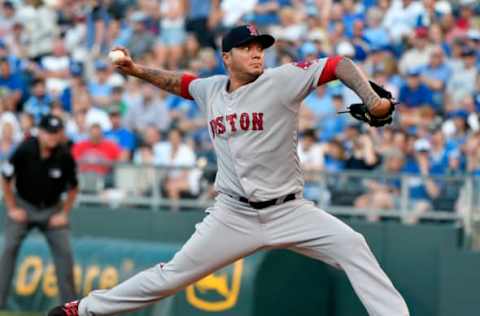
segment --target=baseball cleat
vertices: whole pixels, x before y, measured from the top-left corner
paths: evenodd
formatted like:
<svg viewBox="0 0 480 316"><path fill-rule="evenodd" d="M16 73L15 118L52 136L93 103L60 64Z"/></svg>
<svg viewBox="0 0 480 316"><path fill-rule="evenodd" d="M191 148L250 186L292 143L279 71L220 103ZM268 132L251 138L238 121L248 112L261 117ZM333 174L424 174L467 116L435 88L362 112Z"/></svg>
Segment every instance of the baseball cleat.
<svg viewBox="0 0 480 316"><path fill-rule="evenodd" d="M79 301L74 301L66 303L64 305L60 305L55 307L48 312L48 316L78 316L78 309Z"/></svg>

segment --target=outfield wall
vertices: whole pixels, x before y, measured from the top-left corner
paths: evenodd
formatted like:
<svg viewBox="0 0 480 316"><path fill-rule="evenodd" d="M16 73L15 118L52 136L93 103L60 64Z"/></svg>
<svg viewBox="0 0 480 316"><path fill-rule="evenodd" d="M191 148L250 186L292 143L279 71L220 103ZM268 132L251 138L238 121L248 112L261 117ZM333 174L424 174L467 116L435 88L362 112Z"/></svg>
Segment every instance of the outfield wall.
<svg viewBox="0 0 480 316"><path fill-rule="evenodd" d="M288 315L337 316L367 315L343 273L318 262L287 251L270 251L259 253L240 261L202 280L173 297L136 315L188 316L195 315L248 316ZM460 250L461 230L449 225L432 225L406 226L394 223L376 224L353 221L347 222L364 235L387 273L409 304L413 316L478 315L480 310L478 295L480 291L480 254ZM79 291L82 295L94 288L107 288L150 266L169 259L194 230L194 226L205 214L198 212L181 213L152 212L147 210L107 209L84 208L73 210L72 225L77 285ZM46 244L37 234L32 234L21 249L9 304L9 309L42 311L56 303L57 292L52 263Z"/></svg>

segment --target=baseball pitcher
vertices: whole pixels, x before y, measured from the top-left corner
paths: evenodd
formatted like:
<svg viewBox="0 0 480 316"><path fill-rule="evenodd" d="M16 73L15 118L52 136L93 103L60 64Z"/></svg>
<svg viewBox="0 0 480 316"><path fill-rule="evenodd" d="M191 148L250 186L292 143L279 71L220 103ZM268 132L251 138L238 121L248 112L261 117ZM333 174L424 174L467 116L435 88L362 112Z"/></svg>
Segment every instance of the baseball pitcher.
<svg viewBox="0 0 480 316"><path fill-rule="evenodd" d="M167 264L159 264L136 275L111 289L94 291L80 300L56 307L50 311L49 316L88 316L111 315L139 309L173 294L222 267L262 249L285 248L327 263L344 271L370 316L407 316L409 312L405 302L379 265L363 237L344 223L303 198L303 177L297 153L298 115L301 101L315 88L330 81L338 79L357 93L364 103L350 106L349 111L354 117L376 127L390 123L394 102L388 92L368 81L352 61L339 55L310 62L291 63L272 69L264 69L264 50L273 45L275 40L272 36L259 33L252 24L232 28L222 39L223 61L229 74L201 79L189 74L153 69L134 63L124 48L116 48L124 52L124 57L113 62L120 72L143 79L164 90L196 101L207 117L210 135L218 158L218 169L215 185L218 195L213 206L206 210L207 216L197 225L194 234Z"/></svg>

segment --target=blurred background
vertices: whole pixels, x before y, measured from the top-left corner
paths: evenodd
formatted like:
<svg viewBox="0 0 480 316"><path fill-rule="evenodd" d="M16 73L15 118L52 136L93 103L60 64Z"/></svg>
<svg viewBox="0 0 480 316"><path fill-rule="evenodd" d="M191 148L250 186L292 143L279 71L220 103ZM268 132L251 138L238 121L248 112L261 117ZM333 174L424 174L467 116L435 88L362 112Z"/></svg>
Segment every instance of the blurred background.
<svg viewBox="0 0 480 316"><path fill-rule="evenodd" d="M480 3L475 0L442 1L426 0L190 0L0 0L0 160L6 160L21 141L37 133L37 125L44 114L53 113L65 119L65 139L79 165L80 193L72 218L79 293L112 286L142 268L169 258L190 234L215 196L213 186L217 166L204 118L196 103L167 93L133 78L126 78L115 72L106 57L111 48L119 45L128 48L136 63L194 73L201 77L225 74L218 45L223 34L235 24L252 23L277 38L276 46L266 51L266 67L336 55L348 56L356 62L371 79L391 90L399 103L392 125L377 130L343 115L335 114L360 99L338 81L318 88L304 100L299 120L300 138L298 151L305 173L305 197L343 219L365 234L378 258L412 308L412 315L480 315L480 301L474 297L480 288L480 256L476 251L480 246ZM366 315L343 276L320 264L282 252L268 252L250 257L148 311L150 315L200 315L220 312L224 315ZM54 304L57 296L51 262L44 241L33 235L21 251L8 308L12 311L41 311ZM293 267L290 277L280 267ZM284 295L292 299L277 302Z"/></svg>

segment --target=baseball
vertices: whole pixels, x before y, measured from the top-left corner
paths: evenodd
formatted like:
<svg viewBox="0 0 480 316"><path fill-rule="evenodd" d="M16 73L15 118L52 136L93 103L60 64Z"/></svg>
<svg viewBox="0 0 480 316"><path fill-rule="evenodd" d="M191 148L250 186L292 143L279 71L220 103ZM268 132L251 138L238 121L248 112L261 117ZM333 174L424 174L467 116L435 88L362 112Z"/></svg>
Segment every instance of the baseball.
<svg viewBox="0 0 480 316"><path fill-rule="evenodd" d="M123 51L119 50L112 50L114 51L110 51L108 55L109 58L112 63L115 63L126 57L125 53Z"/></svg>
<svg viewBox="0 0 480 316"><path fill-rule="evenodd" d="M381 98L370 110L369 108L369 112L374 116L380 118L387 116L390 111L391 104L390 104L389 100L385 99L386 98Z"/></svg>

